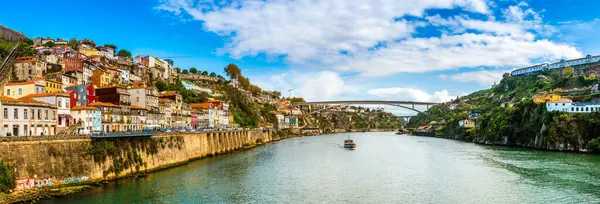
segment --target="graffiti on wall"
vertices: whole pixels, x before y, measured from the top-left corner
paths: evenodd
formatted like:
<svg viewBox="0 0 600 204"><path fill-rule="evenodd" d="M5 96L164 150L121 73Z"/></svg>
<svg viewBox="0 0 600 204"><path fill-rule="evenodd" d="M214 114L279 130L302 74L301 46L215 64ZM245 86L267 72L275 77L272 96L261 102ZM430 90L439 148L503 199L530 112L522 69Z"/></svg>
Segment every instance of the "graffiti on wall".
<svg viewBox="0 0 600 204"><path fill-rule="evenodd" d="M64 179L64 182L67 183L76 183L85 181L89 180L89 177L87 176L82 176L78 177L69 177Z"/></svg>
<svg viewBox="0 0 600 204"><path fill-rule="evenodd" d="M25 178L23 179L18 179L16 183L17 183L16 189L19 190L30 189L37 188L41 188L47 186L51 186L54 184L53 183L52 179L48 178L44 179L37 179Z"/></svg>
<svg viewBox="0 0 600 204"><path fill-rule="evenodd" d="M51 178L41 179L23 178L16 181L17 185L15 189L18 190L24 190L28 189L41 188L54 185L54 182ZM89 176L77 176L75 177L70 177L64 178L64 182L67 183L76 183L83 182L89 180Z"/></svg>

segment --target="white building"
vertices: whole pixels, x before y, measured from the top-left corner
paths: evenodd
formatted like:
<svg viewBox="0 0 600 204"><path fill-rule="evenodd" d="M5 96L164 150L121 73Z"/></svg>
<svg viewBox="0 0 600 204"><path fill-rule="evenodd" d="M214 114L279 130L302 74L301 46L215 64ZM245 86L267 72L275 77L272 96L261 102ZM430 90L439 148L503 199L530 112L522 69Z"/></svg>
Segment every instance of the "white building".
<svg viewBox="0 0 600 204"><path fill-rule="evenodd" d="M122 83L127 84L129 82L130 78L130 74L128 70L122 69L118 69L121 73L121 79Z"/></svg>
<svg viewBox="0 0 600 204"><path fill-rule="evenodd" d="M34 100L29 98L21 99L14 99L3 95L0 99L0 108L3 112L3 114L0 118L0 123L2 127L0 130L0 136L32 136L53 135L56 133L57 111L55 106Z"/></svg>
<svg viewBox="0 0 600 204"><path fill-rule="evenodd" d="M571 100L565 99L561 99L561 100L553 102L550 101L546 102L546 107L549 112L553 111L557 111L571 113L587 113L596 112L600 111L600 103L590 102L572 102Z"/></svg>
<svg viewBox="0 0 600 204"><path fill-rule="evenodd" d="M57 108L57 132L59 132L67 127L73 123L72 116L70 114L70 95L64 92L53 92L51 93L31 94L24 97L22 99L28 98L51 105Z"/></svg>
<svg viewBox="0 0 600 204"><path fill-rule="evenodd" d="M78 134L89 134L93 131L102 131L102 116L101 112L98 108L89 106L76 106L71 109L71 114L74 119L75 123L80 123L80 127L78 129Z"/></svg>

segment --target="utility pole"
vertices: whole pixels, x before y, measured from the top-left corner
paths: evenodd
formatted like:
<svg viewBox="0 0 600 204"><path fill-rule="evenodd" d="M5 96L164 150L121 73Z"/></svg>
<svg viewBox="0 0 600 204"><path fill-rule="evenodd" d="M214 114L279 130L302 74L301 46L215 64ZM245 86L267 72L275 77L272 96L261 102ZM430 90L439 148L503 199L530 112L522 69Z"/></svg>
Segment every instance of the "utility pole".
<svg viewBox="0 0 600 204"><path fill-rule="evenodd" d="M289 94L289 96L288 100L291 100L291 92L297 88L293 88L288 90Z"/></svg>

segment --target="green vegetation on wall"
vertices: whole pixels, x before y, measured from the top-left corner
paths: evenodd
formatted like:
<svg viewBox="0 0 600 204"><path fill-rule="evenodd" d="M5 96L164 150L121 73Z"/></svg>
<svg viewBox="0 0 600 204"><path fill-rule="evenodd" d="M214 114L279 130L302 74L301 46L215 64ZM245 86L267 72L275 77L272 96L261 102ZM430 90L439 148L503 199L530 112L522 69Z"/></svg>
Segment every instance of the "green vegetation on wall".
<svg viewBox="0 0 600 204"><path fill-rule="evenodd" d="M3 162L0 162L0 192L4 192L6 191L14 188L16 184L15 179L10 170Z"/></svg>

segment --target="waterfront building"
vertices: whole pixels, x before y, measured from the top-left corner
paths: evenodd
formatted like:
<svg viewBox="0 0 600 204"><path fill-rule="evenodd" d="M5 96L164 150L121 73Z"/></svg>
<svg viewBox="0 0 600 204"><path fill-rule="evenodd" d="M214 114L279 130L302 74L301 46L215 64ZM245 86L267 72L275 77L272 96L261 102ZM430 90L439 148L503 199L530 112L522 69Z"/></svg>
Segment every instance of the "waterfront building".
<svg viewBox="0 0 600 204"><path fill-rule="evenodd" d="M56 117L57 122L56 131L59 132L63 130L71 124L73 123L73 119L70 112L71 107L70 106L70 96L67 92L59 91L57 92L48 93L32 94L28 95L22 98L23 99L29 98L37 101L46 103L56 107L57 111L57 119Z"/></svg>
<svg viewBox="0 0 600 204"><path fill-rule="evenodd" d="M120 106L111 103L99 102L89 103L89 106L97 108L101 111L102 115L102 121L101 119L102 126L102 130L106 132L117 132L126 131L128 127L126 123L127 119L126 120L125 115L129 115L130 113L129 111L125 112L123 110Z"/></svg>
<svg viewBox="0 0 600 204"><path fill-rule="evenodd" d="M24 82L10 82L5 85L4 88L3 92L5 96L16 98L19 98L27 95L32 94L44 93L44 90L45 84L43 79L35 79Z"/></svg>
<svg viewBox="0 0 600 204"><path fill-rule="evenodd" d="M10 97L2 96L0 99L0 110L2 110L4 114L0 118L0 123L2 127L0 130L0 135L5 136L32 136L53 135L56 133L57 111L55 106L42 102L34 100L30 98L16 99Z"/></svg>
<svg viewBox="0 0 600 204"><path fill-rule="evenodd" d="M132 104L130 108L131 112L129 124L129 129L133 131L140 131L148 127L146 126L147 116L147 109L143 107L133 104Z"/></svg>
<svg viewBox="0 0 600 204"><path fill-rule="evenodd" d="M92 106L74 106L71 110L71 114L74 119L75 124L79 125L77 133L81 134L89 134L94 131L102 131L102 115L101 110L97 108Z"/></svg>
<svg viewBox="0 0 600 204"><path fill-rule="evenodd" d="M41 61L34 57L19 57L21 58L17 58L14 64L14 68L13 71L17 78L12 80L22 81L29 80L36 78L40 78L44 75L43 74L47 69L47 63Z"/></svg>

